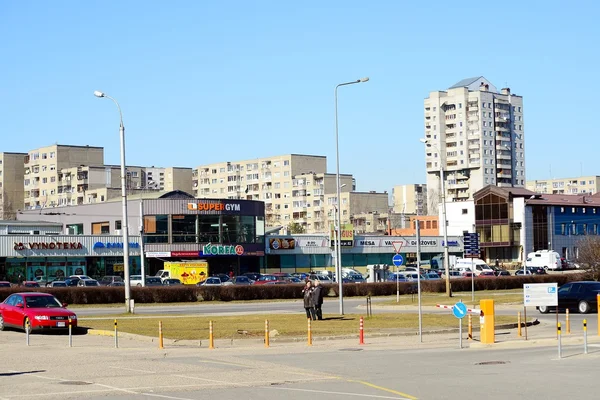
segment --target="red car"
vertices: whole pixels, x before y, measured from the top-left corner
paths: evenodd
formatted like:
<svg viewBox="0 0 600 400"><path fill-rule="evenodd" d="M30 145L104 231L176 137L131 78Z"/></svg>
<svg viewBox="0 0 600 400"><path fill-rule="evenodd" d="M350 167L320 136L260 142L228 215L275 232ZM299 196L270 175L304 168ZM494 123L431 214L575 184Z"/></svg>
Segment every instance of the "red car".
<svg viewBox="0 0 600 400"><path fill-rule="evenodd" d="M284 282L282 277L280 277L273 275L262 275L259 279L254 282L255 285L272 284L279 282Z"/></svg>
<svg viewBox="0 0 600 400"><path fill-rule="evenodd" d="M7 327L13 327L26 330L28 325L30 326L30 331L36 330L59 329L68 329L68 321L70 317L72 327L77 327L77 317L75 313L67 309L65 304L61 304L57 298L50 294L33 292L26 293L15 293L6 298L0 305L0 331Z"/></svg>

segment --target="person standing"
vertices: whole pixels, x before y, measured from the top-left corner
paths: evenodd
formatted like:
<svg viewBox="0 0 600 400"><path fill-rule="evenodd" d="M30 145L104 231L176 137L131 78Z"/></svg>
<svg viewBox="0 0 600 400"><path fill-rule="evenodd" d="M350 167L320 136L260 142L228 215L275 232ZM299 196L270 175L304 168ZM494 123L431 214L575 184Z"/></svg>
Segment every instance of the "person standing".
<svg viewBox="0 0 600 400"><path fill-rule="evenodd" d="M315 282L315 286L313 290L314 304L315 315L318 320L322 320L322 308L324 293L324 289L322 285L321 287L320 281L316 280Z"/></svg>
<svg viewBox="0 0 600 400"><path fill-rule="evenodd" d="M316 320L314 304L313 288L309 279L306 283L302 291L303 295L304 306L306 313L307 319Z"/></svg>

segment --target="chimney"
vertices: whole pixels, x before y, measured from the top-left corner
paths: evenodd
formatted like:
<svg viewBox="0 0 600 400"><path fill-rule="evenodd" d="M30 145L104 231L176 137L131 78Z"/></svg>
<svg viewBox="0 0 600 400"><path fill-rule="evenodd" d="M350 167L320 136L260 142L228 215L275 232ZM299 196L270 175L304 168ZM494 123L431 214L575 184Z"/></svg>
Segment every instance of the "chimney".
<svg viewBox="0 0 600 400"><path fill-rule="evenodd" d="M511 93L510 88L502 88L501 90L501 94L506 95L510 95Z"/></svg>

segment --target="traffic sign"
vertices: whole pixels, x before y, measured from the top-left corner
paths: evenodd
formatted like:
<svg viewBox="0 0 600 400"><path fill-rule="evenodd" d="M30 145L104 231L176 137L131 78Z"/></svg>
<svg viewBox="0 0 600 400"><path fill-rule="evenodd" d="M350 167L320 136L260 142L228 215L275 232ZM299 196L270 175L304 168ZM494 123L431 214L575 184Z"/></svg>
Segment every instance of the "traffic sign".
<svg viewBox="0 0 600 400"><path fill-rule="evenodd" d="M480 250L479 235L476 233L465 233L463 237L464 249L464 256L467 258L476 258L480 256Z"/></svg>
<svg viewBox="0 0 600 400"><path fill-rule="evenodd" d="M531 283L523 285L524 291L524 306L558 306L558 296L557 283L540 283L536 284Z"/></svg>
<svg viewBox="0 0 600 400"><path fill-rule="evenodd" d="M468 311L467 307L463 302L459 302L454 305L454 306L452 310L453 314L456 318L461 319L465 317L467 315Z"/></svg>
<svg viewBox="0 0 600 400"><path fill-rule="evenodd" d="M393 241L392 244L396 253L400 253L402 246L403 248L404 242L405 241Z"/></svg>
<svg viewBox="0 0 600 400"><path fill-rule="evenodd" d="M403 255L397 254L395 255L394 255L392 259L392 263L397 267L401 266L403 264L404 260L402 256Z"/></svg>

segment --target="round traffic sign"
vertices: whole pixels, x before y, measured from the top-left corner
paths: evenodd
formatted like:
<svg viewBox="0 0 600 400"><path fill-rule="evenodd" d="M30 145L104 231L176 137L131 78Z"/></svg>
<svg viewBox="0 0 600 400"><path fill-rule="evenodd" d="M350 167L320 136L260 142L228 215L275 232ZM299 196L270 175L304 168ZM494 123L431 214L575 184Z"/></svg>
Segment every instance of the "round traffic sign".
<svg viewBox="0 0 600 400"><path fill-rule="evenodd" d="M467 306L463 303L461 302L457 302L452 309L454 317L461 319L463 318L467 315L468 309L467 311Z"/></svg>
<svg viewBox="0 0 600 400"><path fill-rule="evenodd" d="M393 265L398 267L402 265L404 261L402 255L398 254L397 254L393 256L392 261Z"/></svg>

